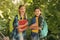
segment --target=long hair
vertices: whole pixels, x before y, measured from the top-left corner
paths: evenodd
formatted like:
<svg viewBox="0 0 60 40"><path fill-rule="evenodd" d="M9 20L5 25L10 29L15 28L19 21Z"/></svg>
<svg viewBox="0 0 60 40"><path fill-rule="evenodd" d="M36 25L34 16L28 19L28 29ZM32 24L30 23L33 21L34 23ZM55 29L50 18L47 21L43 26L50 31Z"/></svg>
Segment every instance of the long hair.
<svg viewBox="0 0 60 40"><path fill-rule="evenodd" d="M24 14L24 19L27 19L27 14ZM20 5L18 9L19 9L24 6L26 5ZM19 14L20 16L20 12L19 10Z"/></svg>

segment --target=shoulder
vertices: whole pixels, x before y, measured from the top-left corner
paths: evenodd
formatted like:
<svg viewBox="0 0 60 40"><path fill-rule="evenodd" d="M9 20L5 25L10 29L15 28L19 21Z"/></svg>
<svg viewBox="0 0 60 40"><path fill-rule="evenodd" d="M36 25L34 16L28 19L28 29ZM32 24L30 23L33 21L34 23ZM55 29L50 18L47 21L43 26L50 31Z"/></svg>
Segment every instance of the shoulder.
<svg viewBox="0 0 60 40"><path fill-rule="evenodd" d="M38 18L40 18L40 20L44 20L44 17L42 15Z"/></svg>
<svg viewBox="0 0 60 40"><path fill-rule="evenodd" d="M15 21L19 20L18 19L18 15L15 15L14 20Z"/></svg>
<svg viewBox="0 0 60 40"><path fill-rule="evenodd" d="M43 19L45 18L41 15L40 18Z"/></svg>
<svg viewBox="0 0 60 40"><path fill-rule="evenodd" d="M35 16L31 18L33 19L31 20L35 20Z"/></svg>
<svg viewBox="0 0 60 40"><path fill-rule="evenodd" d="M15 15L15 18L18 18L18 15Z"/></svg>

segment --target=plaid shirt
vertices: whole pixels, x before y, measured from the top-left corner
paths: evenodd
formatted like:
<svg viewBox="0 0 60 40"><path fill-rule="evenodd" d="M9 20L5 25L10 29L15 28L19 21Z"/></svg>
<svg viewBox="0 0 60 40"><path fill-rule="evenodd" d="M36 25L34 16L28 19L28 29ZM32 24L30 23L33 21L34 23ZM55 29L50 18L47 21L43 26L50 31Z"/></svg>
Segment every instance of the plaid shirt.
<svg viewBox="0 0 60 40"><path fill-rule="evenodd" d="M39 16L38 21L38 26L41 27L42 27L43 19L43 17L41 16ZM30 26L31 25L33 24L36 23L36 16L34 16L31 20ZM30 32L33 34L31 34L33 37L39 33ZM32 28L32 30L33 30L33 29ZM40 31L39 32L40 34Z"/></svg>
<svg viewBox="0 0 60 40"><path fill-rule="evenodd" d="M13 28L12 37L13 37L17 40L19 38L18 33L18 29L15 27L18 27L18 15L16 15L13 22ZM25 30L23 33L26 35L26 34ZM20 16L20 21L22 19ZM24 19L26 19L25 17Z"/></svg>
<svg viewBox="0 0 60 40"><path fill-rule="evenodd" d="M43 23L42 19L43 21L43 17L41 16L39 16L38 21L38 25L39 27L42 26L42 21ZM36 16L34 16L31 20L30 26L31 25L33 24L36 23Z"/></svg>

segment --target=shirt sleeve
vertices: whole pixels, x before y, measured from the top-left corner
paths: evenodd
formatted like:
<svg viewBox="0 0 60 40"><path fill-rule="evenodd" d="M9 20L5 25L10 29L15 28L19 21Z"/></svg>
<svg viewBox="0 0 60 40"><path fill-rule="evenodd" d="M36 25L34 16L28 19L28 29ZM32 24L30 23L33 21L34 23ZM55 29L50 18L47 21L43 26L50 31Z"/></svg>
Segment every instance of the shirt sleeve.
<svg viewBox="0 0 60 40"><path fill-rule="evenodd" d="M40 15L39 22L39 27L43 27L44 18L41 16Z"/></svg>
<svg viewBox="0 0 60 40"><path fill-rule="evenodd" d="M29 26L35 23L35 18L33 18L29 20Z"/></svg>
<svg viewBox="0 0 60 40"><path fill-rule="evenodd" d="M13 28L16 28L18 25L18 16L16 15L13 22Z"/></svg>
<svg viewBox="0 0 60 40"><path fill-rule="evenodd" d="M28 25L30 26L32 23L32 19L28 19Z"/></svg>

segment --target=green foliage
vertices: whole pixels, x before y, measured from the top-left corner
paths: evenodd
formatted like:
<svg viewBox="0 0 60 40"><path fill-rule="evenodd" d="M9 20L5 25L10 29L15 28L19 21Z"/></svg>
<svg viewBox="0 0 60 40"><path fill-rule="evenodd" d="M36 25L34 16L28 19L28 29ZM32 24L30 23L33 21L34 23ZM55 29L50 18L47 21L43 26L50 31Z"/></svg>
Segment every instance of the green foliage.
<svg viewBox="0 0 60 40"><path fill-rule="evenodd" d="M59 30L60 32L60 0L23 0L25 4L26 3L31 5L26 5L27 11L26 9L27 15L30 21L30 19L34 16L33 12L34 14L34 8L37 6L39 6L42 11L42 15L43 15L48 24L49 32L50 30L49 34L52 33L53 34L57 34L53 37L55 38L57 37L55 36L60 34ZM4 16L2 18L0 14L0 27L1 27L0 31L2 31L4 34L9 36L10 35L10 31L12 31L13 27L12 29L13 26L12 25L15 15L18 14L18 8L20 4L21 3L19 3L15 5L12 3L12 0L0 0L0 11L2 11L2 13L0 13L1 14ZM11 30L8 29L11 28ZM29 36L29 31L28 34ZM3 31L4 31L5 32L3 32Z"/></svg>

